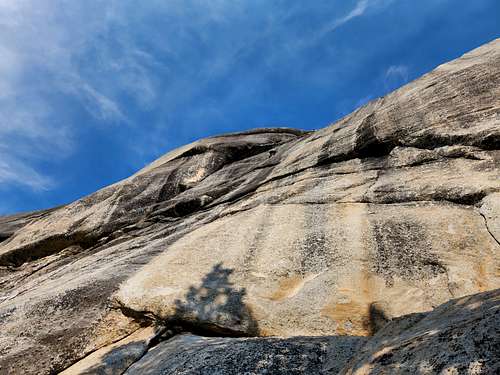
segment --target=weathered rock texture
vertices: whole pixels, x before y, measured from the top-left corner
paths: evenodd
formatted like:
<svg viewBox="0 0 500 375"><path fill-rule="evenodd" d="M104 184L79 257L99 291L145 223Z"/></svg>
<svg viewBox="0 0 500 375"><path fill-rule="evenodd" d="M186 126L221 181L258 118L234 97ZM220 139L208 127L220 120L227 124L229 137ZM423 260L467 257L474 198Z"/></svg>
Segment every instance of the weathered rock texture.
<svg viewBox="0 0 500 375"><path fill-rule="evenodd" d="M161 343L148 352L142 359L130 367L125 375L182 374L249 374L315 374L330 370L336 372L340 370L352 356L363 338L343 336L331 337L298 337L285 339L275 338L211 338L188 335L181 335L173 339ZM328 368L330 359L335 359L333 368Z"/></svg>
<svg viewBox="0 0 500 375"><path fill-rule="evenodd" d="M500 374L500 289L492 291L457 299L442 305L430 313L416 314L397 319L384 327L357 354L353 361L341 371L343 375L388 374Z"/></svg>
<svg viewBox="0 0 500 375"><path fill-rule="evenodd" d="M204 139L171 152L129 178L68 205L50 210L0 218L0 374L92 373L207 373L203 359L213 356L214 373L230 373L230 365L248 367L250 373L338 372L358 346L388 322L404 315L426 312L451 299L500 287L500 40L496 40L365 106L331 126L314 132L285 129L262 129ZM498 346L498 313L486 308L458 312L453 304L438 309L456 317L445 323L430 315L404 333L387 327L367 345L353 361L350 373L396 371L427 361L421 372L438 362L441 369L465 363L473 370L495 368L483 364ZM442 357L439 351L449 350L454 336L473 331L476 317L496 347L488 350L486 342L475 342L479 349ZM487 293L472 297L497 310L499 299ZM376 362L374 354L391 350L391 358ZM422 331L433 326L443 334L438 339ZM469 349L471 341L466 338L455 344ZM471 314L465 324L455 323L462 315ZM285 338L243 338L247 336L280 336Z"/></svg>

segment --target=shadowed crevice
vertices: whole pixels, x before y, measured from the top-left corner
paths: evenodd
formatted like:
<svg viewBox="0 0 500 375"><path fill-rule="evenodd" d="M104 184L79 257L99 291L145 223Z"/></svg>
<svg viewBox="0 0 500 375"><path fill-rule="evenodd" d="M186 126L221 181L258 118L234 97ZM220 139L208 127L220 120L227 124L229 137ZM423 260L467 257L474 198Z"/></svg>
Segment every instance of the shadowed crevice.
<svg viewBox="0 0 500 375"><path fill-rule="evenodd" d="M0 266L5 266L18 267L27 262L33 261L58 253L71 246L78 246L85 250L92 247L98 243L98 238L89 234L77 232L69 235L62 235L52 236L26 246L16 248L11 251L6 252L0 255Z"/></svg>

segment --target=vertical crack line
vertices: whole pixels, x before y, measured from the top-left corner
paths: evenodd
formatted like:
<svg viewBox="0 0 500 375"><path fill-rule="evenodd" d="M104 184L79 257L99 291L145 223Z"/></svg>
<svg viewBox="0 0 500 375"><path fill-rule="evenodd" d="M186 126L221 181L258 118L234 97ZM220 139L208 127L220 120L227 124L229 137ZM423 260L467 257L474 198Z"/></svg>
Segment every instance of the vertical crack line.
<svg viewBox="0 0 500 375"><path fill-rule="evenodd" d="M113 345L121 341L126 339L141 329L142 328L137 328L137 329L122 337L110 342L108 344L97 347L90 351L80 358L77 359L71 363L67 366L57 372L59 374L65 371L80 362L84 360L88 357L92 355L99 350Z"/></svg>
<svg viewBox="0 0 500 375"><path fill-rule="evenodd" d="M156 333L153 337L149 339L149 341L145 347L144 352L135 360L127 367L121 372L121 375L122 375L126 374L129 369L135 364L144 358L145 355L153 348L163 341L165 341L171 338L172 337L176 335L172 335L167 337L163 337L166 332L167 334L167 331L166 327L162 327L158 329Z"/></svg>
<svg viewBox="0 0 500 375"><path fill-rule="evenodd" d="M491 231L488 225L488 221L485 215L479 210L478 211L479 213L482 217L484 221L485 225L487 231L493 239L497 244L499 246L500 246L500 242Z"/></svg>
<svg viewBox="0 0 500 375"><path fill-rule="evenodd" d="M446 276L447 282L447 289L452 299L456 297L452 291L451 285L450 276L448 272L448 268L445 266L444 265L443 269Z"/></svg>

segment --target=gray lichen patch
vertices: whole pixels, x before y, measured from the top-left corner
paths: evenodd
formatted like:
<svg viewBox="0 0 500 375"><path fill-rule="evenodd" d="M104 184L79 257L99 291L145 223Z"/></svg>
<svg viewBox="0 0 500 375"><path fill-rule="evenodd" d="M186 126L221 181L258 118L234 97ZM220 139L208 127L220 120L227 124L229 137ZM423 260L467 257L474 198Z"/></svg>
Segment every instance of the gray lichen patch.
<svg viewBox="0 0 500 375"><path fill-rule="evenodd" d="M400 220L379 220L373 223L373 232L376 243L375 253L373 255L373 260L372 271L384 277L388 286L392 286L394 282L394 277L399 277L405 280L412 281L418 281L435 277L441 273L446 273L445 266L439 261L439 257L432 252L432 243L428 240L426 232L422 227L420 223L403 218Z"/></svg>

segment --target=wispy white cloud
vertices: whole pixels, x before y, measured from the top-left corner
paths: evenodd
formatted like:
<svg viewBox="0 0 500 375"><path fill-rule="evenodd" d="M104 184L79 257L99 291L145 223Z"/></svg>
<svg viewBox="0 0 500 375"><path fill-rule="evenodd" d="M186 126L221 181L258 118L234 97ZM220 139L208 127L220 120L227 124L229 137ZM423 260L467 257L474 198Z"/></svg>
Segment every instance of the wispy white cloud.
<svg viewBox="0 0 500 375"><path fill-rule="evenodd" d="M315 42L323 38L328 34L332 32L356 18L362 17L370 10L380 10L385 8L389 6L394 0L358 0L352 8L345 14L334 18L328 23L322 27L318 28L318 30L311 40Z"/></svg>
<svg viewBox="0 0 500 375"><path fill-rule="evenodd" d="M341 17L334 19L327 27L323 29L323 33L327 33L333 31L344 24L355 18L363 15L371 3L367 0L359 0L356 4L347 14Z"/></svg>
<svg viewBox="0 0 500 375"><path fill-rule="evenodd" d="M48 177L41 175L35 170L21 160L17 159L11 159L7 154L2 154L0 160L0 184L10 184L28 187L36 191L46 190L53 186L54 182Z"/></svg>
<svg viewBox="0 0 500 375"><path fill-rule="evenodd" d="M117 122L119 121L123 123L128 121L122 112L117 102L111 99L102 93L98 91L87 82L81 81L83 82L66 85L65 92L71 93L80 100L85 109L94 117L107 123Z"/></svg>
<svg viewBox="0 0 500 375"><path fill-rule="evenodd" d="M62 0L0 0L0 161L11 166L2 179L2 183L27 181L25 174L32 170L35 180L43 181L35 171L35 161L68 157L78 146L75 125L69 116L61 116L67 109L54 102L53 97L58 95L72 98L100 124L136 126L130 118L129 107L131 103L141 110L157 112L157 122L148 124L148 135L144 136L145 142L163 142L164 128L169 125L171 114L195 98L202 96L206 87L232 76L236 66L246 59L252 59L256 66L248 66L244 75L237 72L238 80L231 83L218 99L193 108L183 118L202 128L205 116L224 120L223 110L266 85L265 74L273 70L280 71L287 66L301 64L309 47L349 22L389 5L394 0L358 0L348 9L328 5L329 13L309 32L289 30L286 22L304 10L300 6L272 7L267 1L237 2L226 0L196 1L180 0L143 2L140 7L133 0L92 0L81 2ZM324 83L325 71L310 72L309 79ZM148 149L137 141L134 147ZM252 57L252 53L260 53L258 58ZM20 178L13 176L17 168Z"/></svg>
<svg viewBox="0 0 500 375"><path fill-rule="evenodd" d="M47 189L53 185L50 178L37 171L33 165L39 161L64 158L73 152L75 143L73 135L75 125L62 120L65 109L49 98L54 95L71 95L94 117L109 123L123 121L125 117L116 101L99 90L81 76L76 62L81 51L87 46L89 39L95 37L105 26L105 17L99 18L99 12L92 12L75 3L55 1L2 0L0 4L0 186L21 185L37 190Z"/></svg>
<svg viewBox="0 0 500 375"><path fill-rule="evenodd" d="M409 70L408 66L404 65L392 65L386 70L385 75L386 79L396 78L401 79L406 82L408 80L409 74Z"/></svg>
<svg viewBox="0 0 500 375"><path fill-rule="evenodd" d="M409 67L405 65L390 65L386 70L384 76L384 84L386 91L390 91L395 89L407 83L409 79Z"/></svg>

